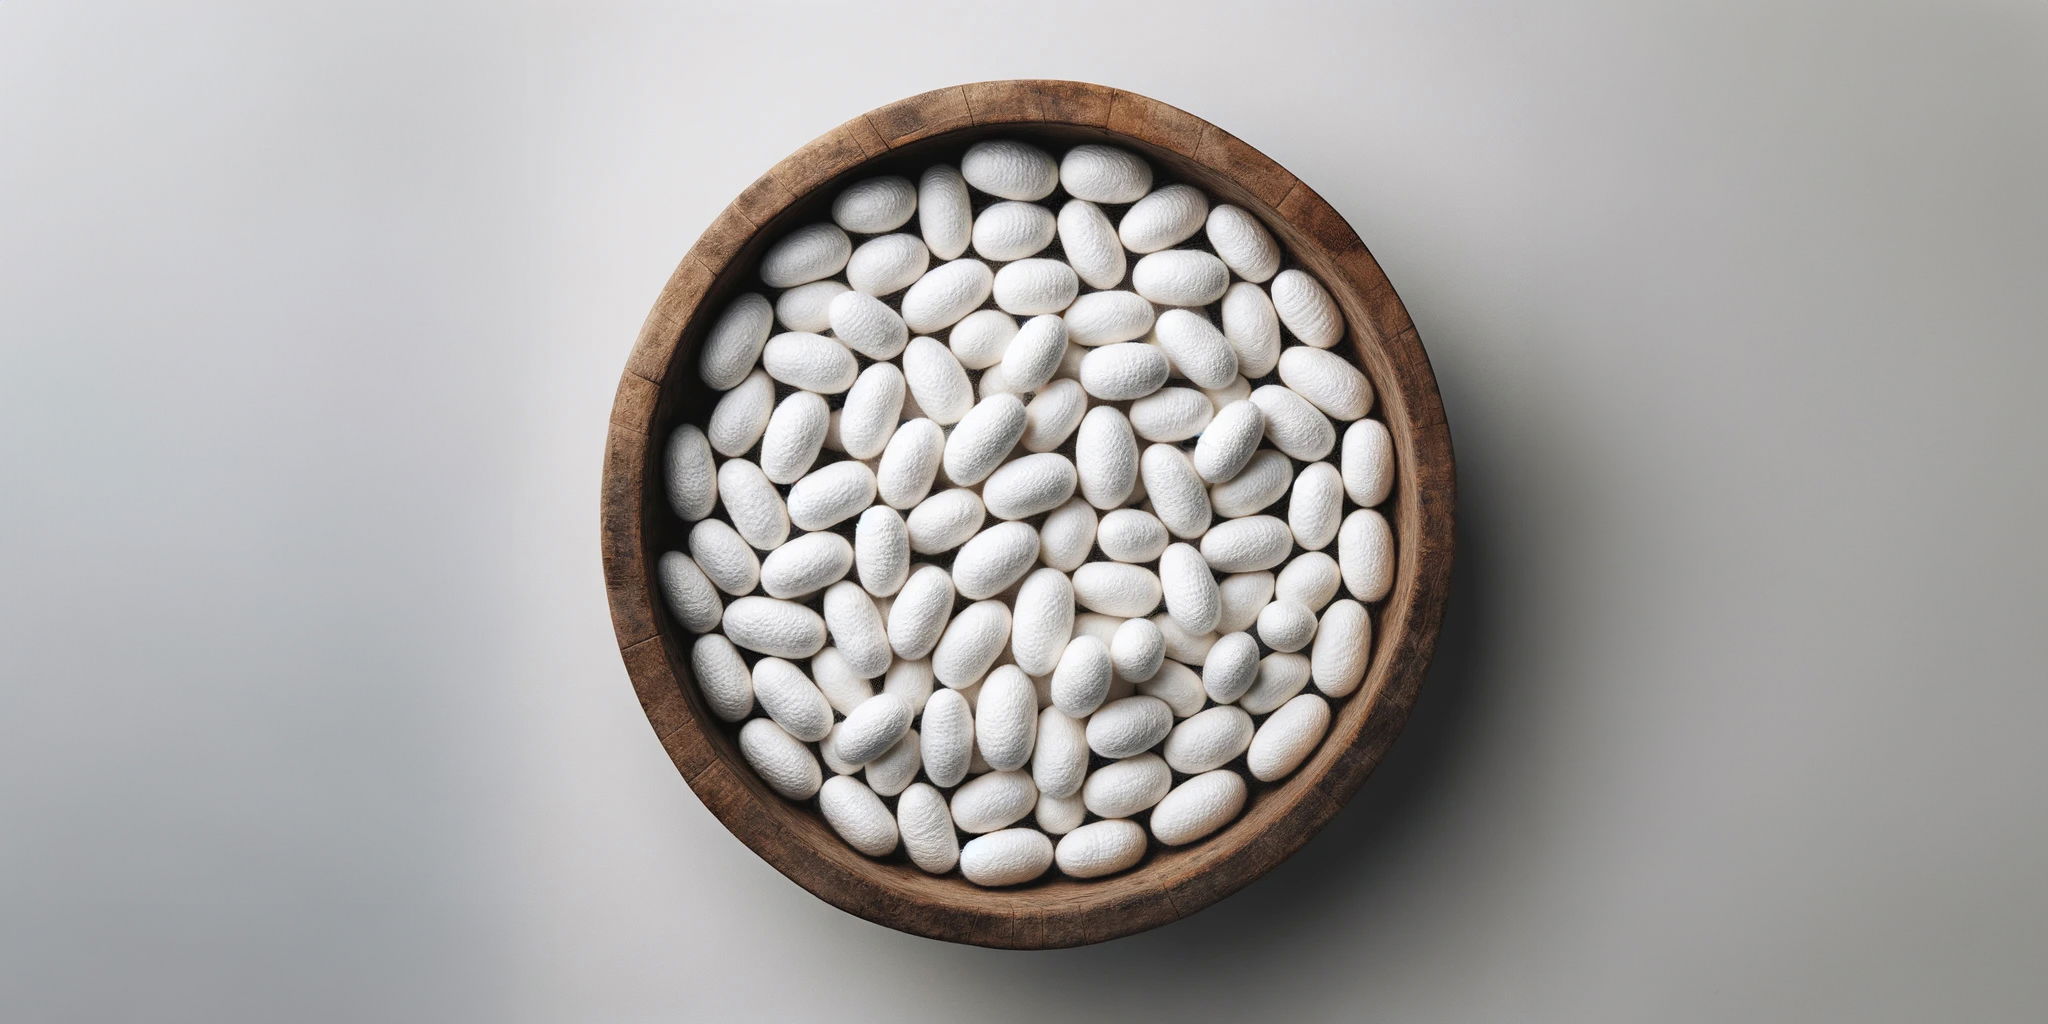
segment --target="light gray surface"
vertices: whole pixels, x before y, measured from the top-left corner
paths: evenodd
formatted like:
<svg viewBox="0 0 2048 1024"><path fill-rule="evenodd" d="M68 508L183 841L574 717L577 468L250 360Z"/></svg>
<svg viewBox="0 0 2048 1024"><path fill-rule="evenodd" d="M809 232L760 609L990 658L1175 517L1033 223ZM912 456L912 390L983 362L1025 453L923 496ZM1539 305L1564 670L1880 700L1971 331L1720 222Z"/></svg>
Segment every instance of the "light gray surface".
<svg viewBox="0 0 2048 1024"><path fill-rule="evenodd" d="M1314 6L934 7L435 3L0 4L0 760L0 1019L35 1020L1141 1020L2038 1020L2048 1005L2048 672L2042 389L2048 286L2048 10L2037 3L1429 3ZM748 179L843 117L941 83L1029 75L1091 79L1154 94L1241 134L1319 189L1367 238L1408 303L1436 362L1460 456L1463 530L1453 614L1417 719L1357 802L1298 857L1242 895L1177 926L1094 949L1030 955L959 948L894 934L828 909L749 855L694 800L646 730L612 646L598 568L595 509L606 411L627 344L677 256Z"/></svg>

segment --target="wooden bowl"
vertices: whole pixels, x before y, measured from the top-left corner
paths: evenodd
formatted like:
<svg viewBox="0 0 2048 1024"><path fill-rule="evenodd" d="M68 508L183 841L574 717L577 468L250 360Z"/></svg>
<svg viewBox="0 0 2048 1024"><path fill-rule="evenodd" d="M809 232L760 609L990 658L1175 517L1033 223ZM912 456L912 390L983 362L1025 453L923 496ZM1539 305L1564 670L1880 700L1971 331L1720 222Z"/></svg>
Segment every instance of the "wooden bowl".
<svg viewBox="0 0 2048 1024"><path fill-rule="evenodd" d="M781 161L726 208L682 260L653 307L627 361L611 419L602 495L603 554L610 604L623 659L646 715L680 772L712 812L745 844L802 887L834 906L889 927L940 939L1006 948L1052 948L1092 943L1148 929L1197 911L1238 890L1286 859L1335 814L1385 754L1408 715L1436 641L1453 556L1454 472L1449 434L1429 363L1404 306L1359 237L1319 195L1257 150L1202 119L1142 95L1085 83L1023 80L988 82L936 90L884 106L846 122ZM995 135L1026 139L1056 151L1079 142L1112 142L1145 156L1167 177L1188 181L1261 217L1294 261L1324 282L1347 318L1348 342L1378 391L1377 413L1391 428L1397 481L1386 510L1398 545L1395 586L1374 614L1373 650L1365 684L1341 702L1321 748L1293 776L1276 785L1256 784L1245 814L1226 829L1186 848L1152 850L1137 868L1105 879L1077 882L1050 873L1037 883L1005 891L978 888L957 875L930 876L903 860L869 860L833 834L815 808L774 795L739 758L734 731L708 714L690 676L687 641L656 592L654 566L661 552L684 547L685 527L666 507L661 476L663 440L686 416L701 422L714 396L695 377L695 347L728 297L747 285L767 244L801 224L826 219L831 197L848 181L886 171L909 175Z"/></svg>

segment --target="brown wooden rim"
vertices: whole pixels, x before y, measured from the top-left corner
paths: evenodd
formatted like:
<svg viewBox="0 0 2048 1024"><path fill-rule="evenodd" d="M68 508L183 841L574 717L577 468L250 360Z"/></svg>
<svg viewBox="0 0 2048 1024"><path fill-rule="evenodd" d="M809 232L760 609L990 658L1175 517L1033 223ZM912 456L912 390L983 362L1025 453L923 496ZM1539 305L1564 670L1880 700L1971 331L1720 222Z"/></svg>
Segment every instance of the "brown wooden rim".
<svg viewBox="0 0 2048 1024"><path fill-rule="evenodd" d="M794 882L834 906L888 927L940 939L1004 948L1053 948L1097 942L1149 929L1195 912L1240 889L1291 855L1331 818L1378 764L1409 715L1434 647L1448 590L1454 538L1455 478L1449 433L1427 355L1400 299L1356 233L1318 194L1253 147L1190 113L1132 92L1079 82L1012 79L950 87L899 100L848 121L793 153L745 189L713 222L673 272L638 335L620 382L610 424L602 491L602 546L609 601L623 660L650 724L689 785L734 835ZM662 441L680 409L704 394L691 357L710 316L755 264L768 239L822 213L836 183L880 168L921 166L936 154L997 133L1053 142L1112 141L1260 216L1296 261L1324 281L1345 312L1351 345L1378 389L1377 411L1394 438L1398 481L1387 511L1398 544L1395 588L1374 613L1374 646L1366 683L1337 707L1330 732L1316 754L1290 780L1255 794L1245 815L1228 828L1188 848L1155 852L1129 873L1087 883L1054 878L1014 890L990 890L859 855L833 834L813 809L774 796L739 760L732 732L706 713L689 675L687 648L652 585L654 559L679 543L680 531L664 504L658 470Z"/></svg>

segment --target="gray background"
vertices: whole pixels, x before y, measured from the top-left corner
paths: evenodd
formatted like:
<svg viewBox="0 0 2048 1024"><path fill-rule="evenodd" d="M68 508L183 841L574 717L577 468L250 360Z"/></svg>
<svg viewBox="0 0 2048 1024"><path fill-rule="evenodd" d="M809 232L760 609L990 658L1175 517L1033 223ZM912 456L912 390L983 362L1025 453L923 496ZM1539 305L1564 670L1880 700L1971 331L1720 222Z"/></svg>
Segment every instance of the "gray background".
<svg viewBox="0 0 2048 1024"><path fill-rule="evenodd" d="M252 3L0 4L0 760L0 1019L53 1020L1207 1019L1468 1021L2039 1020L2048 1003L2048 784L2042 387L2048 302L2048 9L2037 3L1416 3L1391 4L939 5ZM1360 798L1299 856L1246 892L1182 924L1094 949L1028 955L949 946L888 932L823 906L754 858L698 805L646 730L613 648L598 569L596 499L608 403L631 337L674 262L727 199L783 154L854 113L939 84L1010 76L1081 77L1150 93L1232 129L1318 188L1367 238L1408 303L1436 364L1460 456L1463 530L1453 612L1417 718Z"/></svg>

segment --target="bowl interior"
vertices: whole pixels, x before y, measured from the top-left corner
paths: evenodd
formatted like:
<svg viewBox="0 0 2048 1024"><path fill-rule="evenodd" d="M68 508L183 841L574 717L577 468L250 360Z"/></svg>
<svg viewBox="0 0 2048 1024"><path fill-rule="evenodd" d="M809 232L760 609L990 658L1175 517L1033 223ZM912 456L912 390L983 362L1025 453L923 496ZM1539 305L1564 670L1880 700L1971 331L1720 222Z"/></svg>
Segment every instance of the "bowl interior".
<svg viewBox="0 0 2048 1024"><path fill-rule="evenodd" d="M660 390L641 474L642 581L655 580L654 562L662 552L685 547L686 526L668 510L663 492L661 450L666 434L683 421L702 423L717 395L695 378L696 346L727 299L749 287L766 246L793 228L827 218L832 197L849 181L887 172L911 176L935 162L954 162L974 141L994 137L1024 138L1056 152L1080 142L1104 142L1131 149L1152 162L1161 179L1185 181L1259 216L1285 248L1288 261L1322 280L1346 314L1348 347L1376 387L1374 415L1386 421L1394 440L1397 483L1384 511L1397 539L1396 587L1373 614L1372 654L1364 686L1336 705L1330 733L1296 774L1278 784L1255 784L1245 813L1229 827L1187 848L1151 850L1138 868L1102 880L1071 881L1050 873L1037 883L1006 890L982 889L957 876L929 876L903 859L872 860L852 850L825 824L813 805L793 804L770 791L741 761L734 732L705 711L690 672L687 635L669 616L658 594L648 587L668 673L679 682L696 720L690 726L717 754L712 764L689 780L728 827L777 868L831 903L895 927L946 938L1008 946L1057 946L1137 931L1189 913L1241 887L1295 850L1354 791L1403 723L1433 638L1441 601L1440 580L1417 586L1424 553L1448 555L1449 455L1434 387L1423 361L1419 383L1409 363L1421 354L1410 329L1398 340L1385 337L1386 307L1399 301L1376 268L1361 274L1357 257L1371 260L1339 218L1333 226L1298 212L1329 210L1313 193L1295 203L1297 185L1270 204L1254 191L1262 184L1127 134L1087 125L1018 122L968 125L900 146L833 175L769 216L717 273L695 315L684 325ZM1357 249L1346 253L1326 244L1334 229ZM1447 517L1425 538L1424 515ZM1415 350L1404 360L1396 340Z"/></svg>

